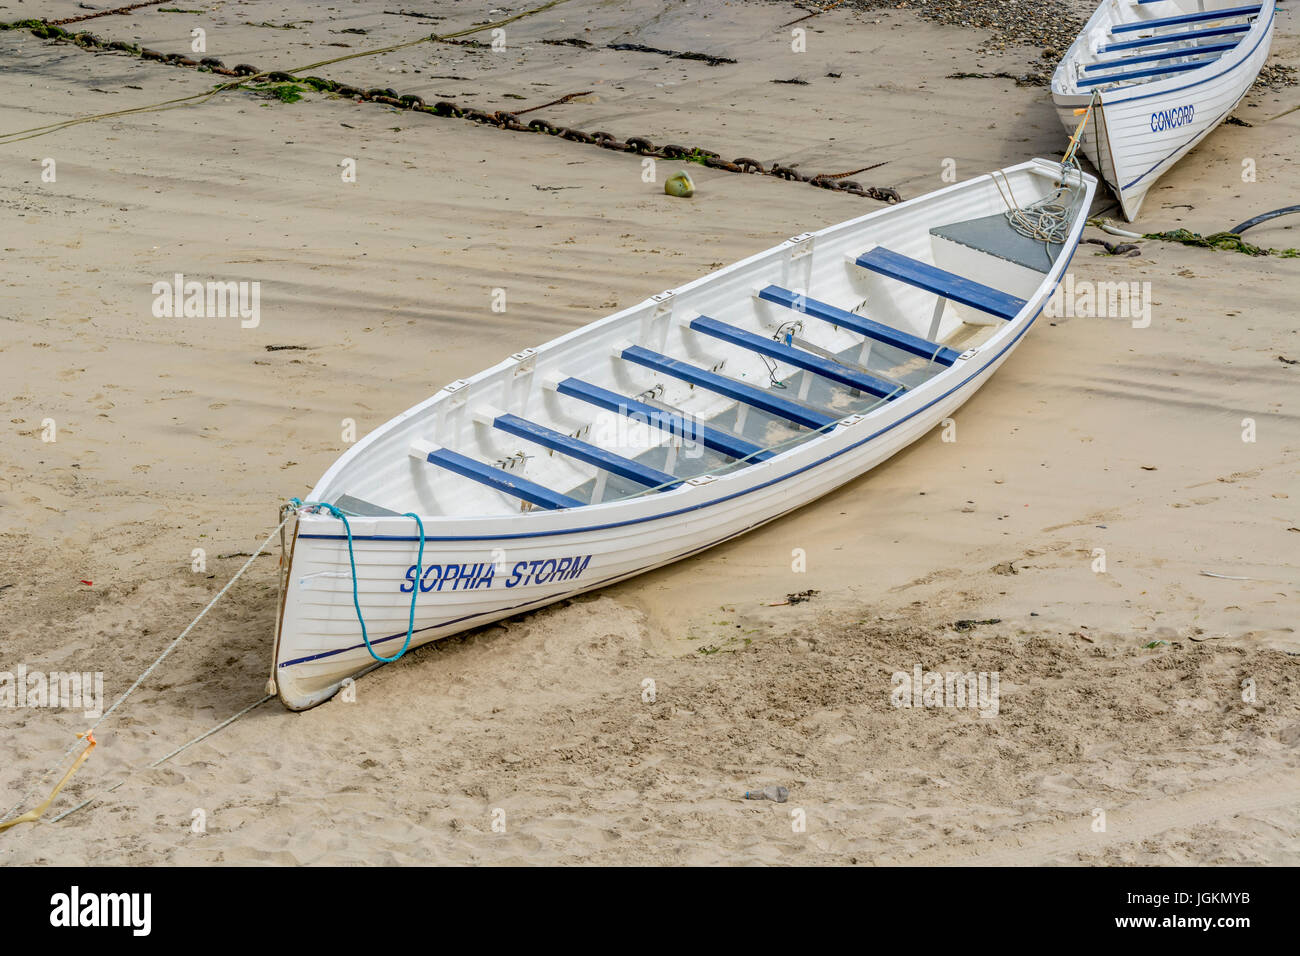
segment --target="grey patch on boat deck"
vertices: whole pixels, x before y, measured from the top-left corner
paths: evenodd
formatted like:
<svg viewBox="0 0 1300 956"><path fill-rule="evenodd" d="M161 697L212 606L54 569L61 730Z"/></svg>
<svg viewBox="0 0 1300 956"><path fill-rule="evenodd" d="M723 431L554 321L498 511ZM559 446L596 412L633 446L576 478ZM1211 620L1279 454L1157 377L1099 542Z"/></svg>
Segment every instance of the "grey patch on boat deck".
<svg viewBox="0 0 1300 956"><path fill-rule="evenodd" d="M1047 243L1022 235L1011 226L1004 215L998 214L931 228L930 235L949 240L1043 273L1049 271L1063 247L1060 243Z"/></svg>
<svg viewBox="0 0 1300 956"><path fill-rule="evenodd" d="M351 515L362 516L395 516L401 514L350 495L343 494L334 502L335 506Z"/></svg>

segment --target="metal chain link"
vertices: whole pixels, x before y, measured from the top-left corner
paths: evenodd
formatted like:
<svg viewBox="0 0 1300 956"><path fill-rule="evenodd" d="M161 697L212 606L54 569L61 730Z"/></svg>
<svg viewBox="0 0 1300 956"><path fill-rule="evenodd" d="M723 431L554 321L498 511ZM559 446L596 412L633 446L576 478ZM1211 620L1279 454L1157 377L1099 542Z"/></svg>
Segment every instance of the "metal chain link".
<svg viewBox="0 0 1300 956"><path fill-rule="evenodd" d="M586 93L571 93L545 104L524 110L488 112L441 99L430 106L417 94L401 94L390 88L372 88L367 90L317 76L300 77L280 71L265 73L246 63L227 68L222 60L209 56L197 61L178 53L167 54L124 41L105 41L87 30L74 34L49 23L27 26L39 38L69 41L85 49L118 50L149 60L234 77L265 75L269 82L298 82L315 90L435 116L464 119L511 131L539 133L607 149L662 159L696 161L708 167L740 174L755 173L864 197L891 204L901 202L900 194L891 187L865 186L847 177L884 165L880 163L847 172L806 175L796 169L797 164L784 165L776 161L769 166L751 157L738 157L729 162L707 149L668 144L657 148L649 138L635 135L622 140L605 130L589 132L555 124L541 116L524 123L521 115L567 102ZM101 13L122 12L132 7Z"/></svg>

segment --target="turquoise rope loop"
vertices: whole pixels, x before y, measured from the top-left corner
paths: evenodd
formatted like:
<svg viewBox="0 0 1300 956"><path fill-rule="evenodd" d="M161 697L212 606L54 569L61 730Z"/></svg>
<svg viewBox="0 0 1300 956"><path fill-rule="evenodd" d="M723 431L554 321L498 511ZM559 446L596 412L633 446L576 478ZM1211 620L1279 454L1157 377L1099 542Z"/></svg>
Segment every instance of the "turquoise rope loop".
<svg viewBox="0 0 1300 956"><path fill-rule="evenodd" d="M334 505L326 502L304 502L295 497L290 499L290 503L301 510L317 509L326 511L343 522L347 537L352 583L353 601L364 644L374 660L385 663L395 662L403 656L409 647L414 628L414 615L416 599L419 592L418 583L422 573L422 562L425 543L425 532L421 518L415 512L402 515L416 520L420 535L415 577L417 587L413 587L406 638L400 650L392 657L381 656L374 649L369 640L366 626L359 603L358 587L352 534L346 513Z"/></svg>

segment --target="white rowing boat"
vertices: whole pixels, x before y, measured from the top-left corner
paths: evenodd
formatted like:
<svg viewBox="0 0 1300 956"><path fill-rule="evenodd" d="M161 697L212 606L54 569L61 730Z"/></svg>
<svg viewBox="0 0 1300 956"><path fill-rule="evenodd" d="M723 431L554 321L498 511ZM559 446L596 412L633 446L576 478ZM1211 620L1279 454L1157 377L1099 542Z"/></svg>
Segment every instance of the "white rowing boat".
<svg viewBox="0 0 1300 956"><path fill-rule="evenodd" d="M329 697L348 679L414 646L623 579L701 551L800 507L865 472L917 439L964 403L1008 356L1039 314L1077 246L1096 181L1074 167L1037 159L796 238L509 359L470 378L455 382L362 439L329 469L295 517L277 630L272 680L286 706L303 710ZM1008 223L1010 205L1051 214L1055 202L1056 242L1032 238Z"/></svg>
<svg viewBox="0 0 1300 956"><path fill-rule="evenodd" d="M1091 17L1054 72L1051 87L1057 112L1066 129L1073 132L1080 121L1080 111L1093 106L1080 148L1118 197L1126 220L1134 221L1152 184L1228 116L1253 83L1268 57L1274 28L1275 0L1105 0Z"/></svg>

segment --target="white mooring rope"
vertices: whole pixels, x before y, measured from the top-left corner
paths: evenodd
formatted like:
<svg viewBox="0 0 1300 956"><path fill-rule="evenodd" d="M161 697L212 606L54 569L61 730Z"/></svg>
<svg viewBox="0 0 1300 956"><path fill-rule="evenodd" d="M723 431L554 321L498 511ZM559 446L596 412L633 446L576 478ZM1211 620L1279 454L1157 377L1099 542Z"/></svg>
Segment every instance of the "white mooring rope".
<svg viewBox="0 0 1300 956"><path fill-rule="evenodd" d="M287 523L295 516L296 512L291 510L231 579L212 599L185 629L162 652L119 698L95 721L93 725L70 746L58 760L61 764L82 744L82 738L87 738L117 710L190 633L203 618L266 549ZM206 733L188 743L150 766L154 767L187 747L226 726L270 698L268 695ZM0 822L7 820L21 807L27 804L38 790L42 778L38 775L20 800L0 817ZM54 819L62 819L70 810ZM122 780L110 790L121 785ZM72 810L79 809L84 803Z"/></svg>
<svg viewBox="0 0 1300 956"><path fill-rule="evenodd" d="M264 703L272 699L273 695L266 695L255 702L164 756L141 769L153 769L185 750L218 732ZM138 771L132 771L120 781L79 804L51 819L49 823L57 823L65 817L87 806L103 796L116 790Z"/></svg>

